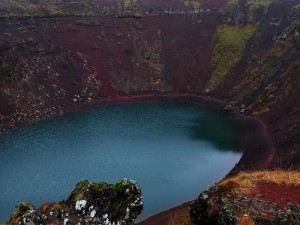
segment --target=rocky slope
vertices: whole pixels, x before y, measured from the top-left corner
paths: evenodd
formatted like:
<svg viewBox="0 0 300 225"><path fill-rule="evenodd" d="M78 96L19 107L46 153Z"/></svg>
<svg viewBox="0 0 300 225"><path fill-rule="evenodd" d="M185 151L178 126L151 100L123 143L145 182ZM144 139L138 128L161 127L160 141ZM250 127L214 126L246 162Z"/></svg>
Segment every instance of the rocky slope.
<svg viewBox="0 0 300 225"><path fill-rule="evenodd" d="M208 224L217 225L222 224L231 225L235 225L240 217L249 217L253 219L256 224L269 225L297 225L300 221L300 186L299 182L300 172L274 171L264 172L258 171L250 173L241 173L236 176L226 179L202 193L196 201L192 203L190 212L192 224Z"/></svg>

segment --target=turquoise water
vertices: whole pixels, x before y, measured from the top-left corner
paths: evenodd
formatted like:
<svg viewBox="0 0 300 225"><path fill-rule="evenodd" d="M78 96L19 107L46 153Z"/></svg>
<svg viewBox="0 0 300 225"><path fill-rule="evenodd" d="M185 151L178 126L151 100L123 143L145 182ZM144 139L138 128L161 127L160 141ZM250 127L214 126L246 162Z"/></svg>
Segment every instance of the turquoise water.
<svg viewBox="0 0 300 225"><path fill-rule="evenodd" d="M87 111L43 121L0 136L0 223L5 221L17 203L22 201L30 202L37 206L43 202L59 201L66 198L77 182L82 179L113 182L121 178L128 178L135 179L141 186L145 204L145 210L140 219L197 197L201 190L205 189L228 173L240 158L241 154L233 151L234 146L238 143L238 134L232 121L220 114L185 105L158 102L147 103L127 104L104 106Z"/></svg>

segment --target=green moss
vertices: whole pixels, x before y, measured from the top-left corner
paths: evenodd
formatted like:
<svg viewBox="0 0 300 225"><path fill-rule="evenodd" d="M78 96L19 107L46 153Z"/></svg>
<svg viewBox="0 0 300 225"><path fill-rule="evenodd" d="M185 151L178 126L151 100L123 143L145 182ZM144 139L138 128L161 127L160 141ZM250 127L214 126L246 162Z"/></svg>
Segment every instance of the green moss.
<svg viewBox="0 0 300 225"><path fill-rule="evenodd" d="M232 12L237 8L238 4L238 0L229 0L226 5L225 7L225 11L228 12Z"/></svg>
<svg viewBox="0 0 300 225"><path fill-rule="evenodd" d="M69 199L72 199L79 200L83 198L84 198L85 190L87 190L89 186L89 182L87 180L83 180L78 183L77 183L75 187L72 191L69 197Z"/></svg>
<svg viewBox="0 0 300 225"><path fill-rule="evenodd" d="M77 190L82 190L86 188L88 188L89 184L90 183L86 180L83 180L78 183L77 184L74 190L74 191Z"/></svg>
<svg viewBox="0 0 300 225"><path fill-rule="evenodd" d="M7 223L8 224L17 224L21 221L22 217L22 216L26 215L30 215L34 209L34 208L31 204L22 202L23 203L20 203L16 206L14 211L11 215Z"/></svg>
<svg viewBox="0 0 300 225"><path fill-rule="evenodd" d="M206 91L208 92L212 90L216 87L223 81L225 77L234 67L238 63L240 59L241 54L245 47L248 40L255 34L256 28L254 25L248 25L243 27L239 27L227 25L222 25L224 26L219 27L216 34L215 41L215 46L213 51L212 64L212 69L213 69L211 78L208 83L207 89Z"/></svg>
<svg viewBox="0 0 300 225"><path fill-rule="evenodd" d="M299 90L300 84L300 78L298 75L300 72L300 59L291 63L287 68L280 76L283 78L279 85L275 83L277 82L271 83L264 87L264 91L258 96L254 99L253 103L249 107L254 110L253 115L260 115L264 114L269 111L272 106L278 102L282 100L298 90Z"/></svg>
<svg viewBox="0 0 300 225"><path fill-rule="evenodd" d="M134 14L138 6L137 0L124 0L123 5L123 14L128 14L126 15Z"/></svg>
<svg viewBox="0 0 300 225"><path fill-rule="evenodd" d="M246 5L248 9L252 12L259 10L266 10L272 2L272 0L248 0Z"/></svg>
<svg viewBox="0 0 300 225"><path fill-rule="evenodd" d="M135 181L125 179L117 181L115 184L108 184L104 182L89 183L89 182L85 180L78 183L74 189L66 202L67 203L64 208L65 211L70 212L78 213L74 207L76 201L81 200L86 200L86 204L85 209L87 209L91 206L93 206L102 210L103 211L98 213L108 214L110 221L116 224L120 221L125 221L125 224L132 224L135 218L142 212L143 208L143 203L140 188Z"/></svg>
<svg viewBox="0 0 300 225"><path fill-rule="evenodd" d="M283 100L286 96L290 95L294 91L296 91L300 84L299 77L299 69L300 61L296 60L292 61L287 68L284 68L282 64L289 53L294 51L300 42L300 37L296 36L292 36L284 41L275 44L265 53L263 57L259 59L260 62L254 69L252 65L242 74L242 78L230 92L229 95L233 97L235 101L241 104L247 102L248 106L247 108L255 115L260 115L269 111L272 106L279 101Z"/></svg>
<svg viewBox="0 0 300 225"><path fill-rule="evenodd" d="M298 4L292 8L295 9L293 10L300 11L300 4Z"/></svg>
<svg viewBox="0 0 300 225"><path fill-rule="evenodd" d="M24 202L20 203L16 206L14 213L15 214L17 215L26 213L27 211L32 210L34 209L32 205L28 203L22 203Z"/></svg>

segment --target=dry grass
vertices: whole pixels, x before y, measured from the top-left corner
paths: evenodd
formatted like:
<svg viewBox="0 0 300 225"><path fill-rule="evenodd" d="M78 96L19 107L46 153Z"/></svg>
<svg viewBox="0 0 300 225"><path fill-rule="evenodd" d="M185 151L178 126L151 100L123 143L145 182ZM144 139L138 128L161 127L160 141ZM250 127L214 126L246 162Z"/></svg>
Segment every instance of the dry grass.
<svg viewBox="0 0 300 225"><path fill-rule="evenodd" d="M186 212L175 212L175 213L172 218L170 222L169 221L168 225L189 225L190 223L190 217L188 211L184 211Z"/></svg>
<svg viewBox="0 0 300 225"><path fill-rule="evenodd" d="M58 203L44 203L46 204L42 204L40 207L41 211L45 212L45 211L57 209L61 208L61 205Z"/></svg>
<svg viewBox="0 0 300 225"><path fill-rule="evenodd" d="M272 171L261 171L253 172L245 173L247 172L242 172L235 176L231 178L224 180L218 185L224 189L227 192L234 194L250 194L255 187L256 183L260 182L264 182L284 185L291 186L296 186L300 187L300 172L296 171L291 171L276 170Z"/></svg>
<svg viewBox="0 0 300 225"><path fill-rule="evenodd" d="M255 225L254 221L249 217L247 216L243 216L239 218L237 222L237 225Z"/></svg>

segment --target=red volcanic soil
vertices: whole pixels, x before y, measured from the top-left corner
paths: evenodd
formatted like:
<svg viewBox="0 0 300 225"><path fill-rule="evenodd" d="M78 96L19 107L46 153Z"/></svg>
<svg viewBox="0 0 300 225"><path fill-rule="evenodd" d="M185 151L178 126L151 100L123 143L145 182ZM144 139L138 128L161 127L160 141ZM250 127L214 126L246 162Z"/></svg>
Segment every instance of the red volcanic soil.
<svg viewBox="0 0 300 225"><path fill-rule="evenodd" d="M300 187L298 186L289 186L281 184L269 183L264 182L260 182L256 184L255 193L256 191L256 197L258 194L260 199L261 198L269 202L276 203L280 206L279 207L283 209L286 208L288 203L297 204L295 205L300 205Z"/></svg>
<svg viewBox="0 0 300 225"><path fill-rule="evenodd" d="M177 207L162 212L150 217L142 222L137 224L140 225L164 225L171 224L172 218L174 218L174 215L177 214L189 214L189 210L188 207L190 203L191 202L187 202ZM184 225L186 224L181 224Z"/></svg>

